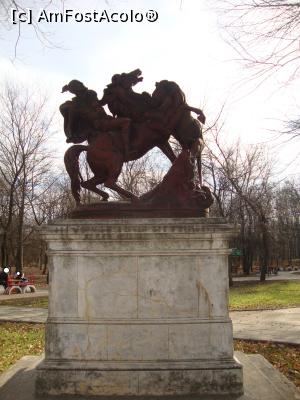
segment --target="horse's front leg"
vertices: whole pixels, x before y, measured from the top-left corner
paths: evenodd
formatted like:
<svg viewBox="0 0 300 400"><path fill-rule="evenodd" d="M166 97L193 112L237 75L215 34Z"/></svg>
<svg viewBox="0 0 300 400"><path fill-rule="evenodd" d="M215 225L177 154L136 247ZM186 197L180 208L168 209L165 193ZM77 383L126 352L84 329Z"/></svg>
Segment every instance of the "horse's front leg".
<svg viewBox="0 0 300 400"><path fill-rule="evenodd" d="M161 149L161 150L168 158L171 162L172 164L176 159L177 158L173 150L168 141L167 141L162 144L158 145L157 147Z"/></svg>

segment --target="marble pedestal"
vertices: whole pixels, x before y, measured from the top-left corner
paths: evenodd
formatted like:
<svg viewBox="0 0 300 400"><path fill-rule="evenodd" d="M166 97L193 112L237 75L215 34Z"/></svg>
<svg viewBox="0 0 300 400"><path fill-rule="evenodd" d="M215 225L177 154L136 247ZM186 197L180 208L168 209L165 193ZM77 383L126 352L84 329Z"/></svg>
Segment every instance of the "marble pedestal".
<svg viewBox="0 0 300 400"><path fill-rule="evenodd" d="M71 220L58 221L45 227L42 233L48 245L50 278L49 315L46 326L46 350L45 359L38 369L36 388L38 394L98 396L146 396L217 394L241 394L243 390L242 367L233 359L232 336L232 325L228 315L228 270L227 266L228 242L234 229L219 218L196 218L168 219Z"/></svg>

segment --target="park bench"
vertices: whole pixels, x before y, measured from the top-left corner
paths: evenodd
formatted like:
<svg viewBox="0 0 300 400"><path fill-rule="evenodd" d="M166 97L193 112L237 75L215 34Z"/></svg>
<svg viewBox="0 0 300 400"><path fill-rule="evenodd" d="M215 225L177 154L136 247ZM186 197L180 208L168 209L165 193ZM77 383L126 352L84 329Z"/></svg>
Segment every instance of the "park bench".
<svg viewBox="0 0 300 400"><path fill-rule="evenodd" d="M33 276L29 276L27 281L23 281L18 279L14 279L8 276L7 287L4 293L9 295L12 294L18 294L32 293L36 292L36 288L34 284L34 280Z"/></svg>

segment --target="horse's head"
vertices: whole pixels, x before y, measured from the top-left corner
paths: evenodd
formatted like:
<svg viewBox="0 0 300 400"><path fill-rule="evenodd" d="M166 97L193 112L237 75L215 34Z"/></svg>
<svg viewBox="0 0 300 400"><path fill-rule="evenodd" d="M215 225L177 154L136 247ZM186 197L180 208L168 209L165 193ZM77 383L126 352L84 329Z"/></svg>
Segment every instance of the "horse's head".
<svg viewBox="0 0 300 400"><path fill-rule="evenodd" d="M129 89L136 85L137 83L142 81L144 79L141 75L142 73L140 69L135 70L128 73L116 74L112 77L112 84L114 84L119 85L126 89Z"/></svg>

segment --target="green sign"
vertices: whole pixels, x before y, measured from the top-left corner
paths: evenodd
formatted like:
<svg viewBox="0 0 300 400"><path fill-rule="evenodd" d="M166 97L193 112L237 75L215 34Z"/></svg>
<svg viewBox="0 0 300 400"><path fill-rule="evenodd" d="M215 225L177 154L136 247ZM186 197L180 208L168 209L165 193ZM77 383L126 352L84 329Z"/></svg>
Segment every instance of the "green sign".
<svg viewBox="0 0 300 400"><path fill-rule="evenodd" d="M243 255L242 252L242 250L241 249L233 248L231 254L232 256L239 257Z"/></svg>

